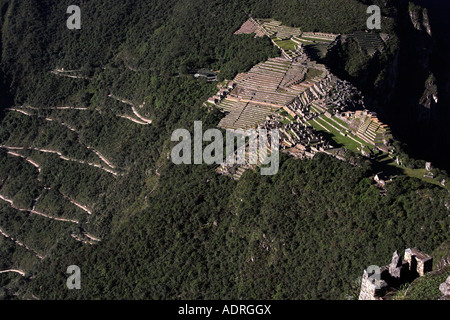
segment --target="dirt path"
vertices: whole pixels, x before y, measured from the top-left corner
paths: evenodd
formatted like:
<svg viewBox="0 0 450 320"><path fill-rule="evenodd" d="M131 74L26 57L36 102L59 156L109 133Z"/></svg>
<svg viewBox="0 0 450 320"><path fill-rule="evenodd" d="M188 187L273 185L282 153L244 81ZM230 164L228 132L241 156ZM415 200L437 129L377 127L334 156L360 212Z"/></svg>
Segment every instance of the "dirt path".
<svg viewBox="0 0 450 320"><path fill-rule="evenodd" d="M79 76L67 74L67 73L74 72L75 72L75 70L65 71L61 69L56 69L49 72L55 75L72 78L78 79L91 80L92 80L92 78L84 76Z"/></svg>
<svg viewBox="0 0 450 320"><path fill-rule="evenodd" d="M84 231L83 234L84 235L90 239L94 241L100 242L102 240L98 238L93 236L88 233Z"/></svg>
<svg viewBox="0 0 450 320"><path fill-rule="evenodd" d="M17 111L19 110L23 111L22 108L25 108L35 110L80 110L85 111L94 110L89 108L83 107L72 107L68 106L62 107L55 107L41 108L24 105L25 106L21 106L14 108L9 109ZM95 109L93 109L97 111L99 110ZM20 109L17 109L18 108Z"/></svg>
<svg viewBox="0 0 450 320"><path fill-rule="evenodd" d="M93 213L85 206L80 204L69 197L60 193L63 198L64 198L79 208L84 211L88 214L90 215Z"/></svg>
<svg viewBox="0 0 450 320"><path fill-rule="evenodd" d="M71 131L77 134L77 141L82 145L93 152L97 157L109 167L113 169L117 168L116 167L102 155L97 151L93 148L86 145L81 141L80 137L80 133L75 129L66 123L58 120L47 117L43 117L38 115L34 115L23 111L23 110L11 108L7 110L19 112L25 114L29 116L35 116L40 118L44 118L46 121L53 122L57 123L67 128ZM75 109L77 108L67 107L61 107L57 108L54 109Z"/></svg>
<svg viewBox="0 0 450 320"><path fill-rule="evenodd" d="M116 115L118 116L132 121L136 123L144 125L148 125L152 123L152 120L146 118L139 114L139 113L136 109L135 105L131 102L127 100L117 97L112 94L110 94L107 96L115 100L131 106L132 111L136 116L139 120L133 118L128 116L122 115ZM143 103L140 107L142 108L145 103Z"/></svg>
<svg viewBox="0 0 450 320"><path fill-rule="evenodd" d="M12 208L22 212L27 212L41 216L42 216L49 219L57 221L68 222L72 223L79 224L79 221L71 219L68 219L56 217L51 216L41 212L35 210L35 208L31 209L32 210L17 207L13 202L12 200L2 195L0 195L0 200L2 200L9 203Z"/></svg>
<svg viewBox="0 0 450 320"><path fill-rule="evenodd" d="M36 167L39 173L41 172L41 169L40 165L35 162L29 158L26 157L17 153L11 151L7 151L7 153L13 156L19 157L24 159L35 167Z"/></svg>
<svg viewBox="0 0 450 320"><path fill-rule="evenodd" d="M9 203L12 208L22 212L27 212L45 217L46 218L58 221L64 222L68 222L78 224L80 224L80 222L76 220L54 217L35 210L35 205L32 210L25 209L16 207L12 200L0 195L0 199L4 201ZM89 234L85 231L82 231L82 234L90 240L84 240L76 236L75 234L71 233L71 237L78 241L85 243L91 244L91 245L101 241L101 239ZM6 234L1 228L0 233L7 238L9 238L17 244L25 248L34 254L40 259L44 258L34 250ZM74 204L77 205L77 203L70 201ZM87 210L85 207L80 205L83 208ZM35 202L38 200L36 198Z"/></svg>
<svg viewBox="0 0 450 320"><path fill-rule="evenodd" d="M71 237L75 239L75 240L83 243L92 245L96 244L102 240L89 234L85 231L84 232L83 230L82 235L88 239L82 239L80 236L73 233L71 233Z"/></svg>
<svg viewBox="0 0 450 320"><path fill-rule="evenodd" d="M18 245L26 249L32 253L37 257L40 259L43 259L43 256L39 254L34 250L25 245L21 242L12 237L4 232L3 229L0 228L0 235L1 233L4 237L9 239L14 242Z"/></svg>
<svg viewBox="0 0 450 320"><path fill-rule="evenodd" d="M79 237L73 233L71 233L71 237L76 240L76 241L81 242L84 244L87 244L92 245L96 243L93 242L88 240L84 240Z"/></svg>
<svg viewBox="0 0 450 320"><path fill-rule="evenodd" d="M0 147L9 150L29 150L36 151L44 153L56 154L62 160L74 162L91 166L102 170L116 176L120 175L118 173L112 170L97 164L92 163L81 160L63 156L61 152L54 150L46 149L42 149L30 147L16 147L10 146L0 145Z"/></svg>
<svg viewBox="0 0 450 320"><path fill-rule="evenodd" d="M106 164L111 168L114 169L116 168L110 161L97 151L93 148L88 146L85 146L90 150L94 152L92 153L94 153Z"/></svg>
<svg viewBox="0 0 450 320"><path fill-rule="evenodd" d="M0 271L0 274L5 273L13 272L16 273L20 274L21 276L25 276L25 272L21 270L15 269L8 269L10 270L6 270Z"/></svg>
<svg viewBox="0 0 450 320"><path fill-rule="evenodd" d="M132 106L132 110L135 115L140 119L147 124L151 124L153 120L145 118L138 113L134 106Z"/></svg>
<svg viewBox="0 0 450 320"><path fill-rule="evenodd" d="M137 120L134 118L130 116L124 115L117 115L117 116L131 121L138 124L144 125L148 125L148 123L141 121Z"/></svg>
<svg viewBox="0 0 450 320"><path fill-rule="evenodd" d="M8 111L13 111L18 112L24 114L28 116L32 116L33 115L23 110L19 109L11 108L6 108L8 109L4 109Z"/></svg>

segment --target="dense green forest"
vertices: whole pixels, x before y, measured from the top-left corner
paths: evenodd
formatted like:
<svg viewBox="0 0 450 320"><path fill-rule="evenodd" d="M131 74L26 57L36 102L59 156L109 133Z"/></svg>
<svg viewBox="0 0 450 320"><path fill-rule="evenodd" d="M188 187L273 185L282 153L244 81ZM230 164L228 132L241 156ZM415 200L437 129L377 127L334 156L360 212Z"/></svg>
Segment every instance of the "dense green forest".
<svg viewBox="0 0 450 320"><path fill-rule="evenodd" d="M414 245L430 252L446 239L447 225L444 221L447 213L442 201L448 191L405 178L391 183L388 197L381 197L378 190L366 176L370 167L364 164L359 169L339 161L322 156L310 161L284 160L279 174L268 178L249 172L237 183L225 177L218 177L207 167L178 166L168 165L160 174L164 181L150 199L151 207L129 218L128 222L112 231L112 240L97 248L87 248L74 254L62 243L59 248L65 257L55 265L51 260L42 264L36 271L33 292L42 298L89 298L166 299L230 299L234 298L261 299L330 299L343 298L352 292L351 282L360 276L364 267L371 264L386 264L394 248L404 248ZM68 262L78 264L83 271L84 290L73 292L56 289L64 286L65 276L62 272L46 273L48 269L62 270Z"/></svg>
<svg viewBox="0 0 450 320"><path fill-rule="evenodd" d="M268 56L277 54L267 38L250 40L251 36L234 37L233 33L249 15L257 17L274 17L292 25L300 26L305 31L316 31L344 33L366 29L366 6L355 0L338 0L331 5L329 1L253 1L150 1L86 1L82 7L82 30L69 31L66 27L66 8L73 3L69 1L31 1L23 2L2 0L2 6L5 31L2 38L2 58L3 70L13 90L16 103L38 103L51 96L57 102L76 94L80 100L89 100L82 84L76 90L72 85L57 83L51 75L43 72L60 67L79 71L86 76L102 74L101 83L111 85L111 79L117 80L116 85L125 78L136 95L145 96L148 92L148 73L166 77L194 68L208 68L221 71L224 77L229 79L239 71L248 69ZM132 81L121 69L139 71ZM392 30L390 19L386 15L385 32ZM119 75L110 69L120 70Z"/></svg>
<svg viewBox="0 0 450 320"><path fill-rule="evenodd" d="M170 135L177 128L192 128L194 121L203 121L203 129L216 127L222 116L218 111L202 108L203 102L217 91L216 84L194 79L188 72L201 68L218 71L220 79L230 79L260 62L280 54L267 38L233 34L248 17L272 17L307 31L346 33L365 29L367 1L345 0L334 1L254 0L117 1L101 0L79 2L82 12L82 30L67 30L67 7L76 3L64 0L29 1L1 0L1 101L0 144L22 150L0 149L0 193L24 211L17 210L5 201L0 201L0 229L30 247L31 251L5 237L0 237L0 270L15 268L26 271L25 277L9 273L0 275L0 299L202 299L337 299L356 294L354 283L368 265L385 264L393 251L415 246L430 253L448 240L448 192L440 187L402 176L388 183L388 195L384 198L369 177L377 173L372 163L358 157L356 166L324 155L305 161L283 157L279 173L271 178L249 171L238 182L217 174L212 166L174 166L168 158L172 145ZM361 78L367 57L355 64L352 58L359 53L350 42L328 59L344 59L343 72L357 80ZM65 287L67 266L76 264L82 269L82 290L69 290ZM108 96L113 95L138 106L141 113L152 120L152 125L140 125L117 115L133 116L130 106ZM369 78L373 82L384 69L383 60L394 52L389 51L377 58ZM395 8L383 8L385 32L393 32ZM74 240L73 235L81 237L84 231L102 240L92 246ZM61 221L30 213L33 208L54 218L77 220L78 224ZM28 114L6 110L14 106L30 106L24 109ZM113 164L112 172L105 171L106 163L93 149ZM92 214L72 204L70 198L88 207ZM56 150L62 154L43 152L38 150ZM70 73L50 72L63 68Z"/></svg>

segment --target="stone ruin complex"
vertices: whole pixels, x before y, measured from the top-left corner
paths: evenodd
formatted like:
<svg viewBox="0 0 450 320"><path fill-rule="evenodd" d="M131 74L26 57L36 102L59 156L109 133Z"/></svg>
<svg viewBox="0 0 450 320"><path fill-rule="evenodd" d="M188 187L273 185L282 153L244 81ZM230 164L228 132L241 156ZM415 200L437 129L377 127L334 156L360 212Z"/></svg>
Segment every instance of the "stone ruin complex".
<svg viewBox="0 0 450 320"><path fill-rule="evenodd" d="M381 267L379 270L379 274L375 274L375 271L371 270L364 270L359 298L359 300L385 300L391 288L398 288L401 284L410 283L415 279L423 276L427 273L432 271L432 265L433 261L432 257L415 248L409 249L409 248L405 250L403 259L400 258L396 250L393 255L392 261L389 265Z"/></svg>
<svg viewBox="0 0 450 320"><path fill-rule="evenodd" d="M324 152L344 159L332 150L337 150L317 128L331 133L331 130L359 144L361 153L367 152L366 146L370 146L385 152L391 152L389 128L379 121L376 114L367 110L360 92L347 81L342 81L331 73L326 66L312 61L302 50L287 51L280 47L280 41L293 41L300 49L303 42L321 42L329 43L335 41L338 35L319 33L303 33L300 29L284 26L280 22L269 19L256 19L250 18L234 34L253 33L257 36L268 36L283 53L281 57L271 58L254 66L250 71L238 74L233 80L218 85L219 91L207 101L207 105L217 108L225 115L217 126L224 129L243 130L262 128L267 130L280 129L280 150L297 158L312 158L318 152ZM255 166L245 165L232 166L222 165L216 171L238 179L246 169L252 168Z"/></svg>

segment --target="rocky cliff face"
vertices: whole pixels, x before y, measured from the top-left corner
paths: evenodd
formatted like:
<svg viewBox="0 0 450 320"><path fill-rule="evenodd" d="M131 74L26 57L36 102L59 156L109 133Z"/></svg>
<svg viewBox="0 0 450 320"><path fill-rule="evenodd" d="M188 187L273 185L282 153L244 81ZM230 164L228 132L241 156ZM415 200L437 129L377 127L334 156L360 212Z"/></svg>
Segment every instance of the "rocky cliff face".
<svg viewBox="0 0 450 320"><path fill-rule="evenodd" d="M441 150L450 148L450 136L448 132L448 123L450 119L450 27L445 12L450 12L450 2L435 0L398 0L386 2L388 17L393 20L393 27L382 31L388 33L385 49L371 57L364 55L358 45L348 40L352 37L343 37L328 51L326 64L332 72L341 78L350 81L364 94L366 104L377 113L391 128L395 138L406 144L405 151L415 158L430 161L442 169L450 170L450 165Z"/></svg>
<svg viewBox="0 0 450 320"><path fill-rule="evenodd" d="M432 72L433 66L431 65L436 47L432 37L433 34L431 28L430 21L427 9L410 3L408 9L411 24L415 30L414 37L422 46L418 46L415 48L409 48L409 51L415 55L418 66L422 71L423 75L428 75L424 82L422 76L420 81L423 81L421 95L416 103L420 108L418 109L421 120L429 121L432 120L435 109L439 101L439 96L436 77L434 73Z"/></svg>
<svg viewBox="0 0 450 320"><path fill-rule="evenodd" d="M410 18L413 25L416 30L421 31L426 31L429 36L432 36L430 22L427 9L416 6L412 4L411 4L408 9Z"/></svg>
<svg viewBox="0 0 450 320"><path fill-rule="evenodd" d="M428 78L425 83L425 89L422 96L419 101L419 105L431 111L428 114L430 119L431 116L432 118L432 112L431 112L437 105L439 101L439 97L436 78L433 73L430 72L430 74Z"/></svg>
<svg viewBox="0 0 450 320"><path fill-rule="evenodd" d="M383 121L390 125L395 138L409 145L404 149L414 158L430 160L438 167L450 170L450 165L441 150L450 148L450 136L448 132L448 123L450 119L450 39L450 25L445 15L450 9L450 3L437 0L398 0L387 2L389 17L394 20L394 28L385 30L389 34L384 51L371 57L363 55L357 45L343 40L330 50L327 56L327 64L333 73L355 85L364 95L368 106L379 114Z"/></svg>
<svg viewBox="0 0 450 320"><path fill-rule="evenodd" d="M399 39L399 48L398 76L396 80L396 91L388 111L395 124L399 138L410 145L413 157L432 160L445 169L449 169L445 159L440 158L441 150L450 147L450 140L448 136L447 124L450 119L450 67L449 42L447 38L448 24L442 14L450 4L439 3L435 1L417 1L416 5L406 1L398 7L397 32Z"/></svg>
<svg viewBox="0 0 450 320"><path fill-rule="evenodd" d="M389 59L382 81L374 85L375 92L374 97L383 116L390 125L396 137L409 145L408 151L415 158L431 160L441 167L448 170L448 161L442 158L442 150L450 146L450 139L448 133L448 122L450 120L450 42L448 38L450 27L443 13L450 7L450 3L445 3L437 1L406 0L396 2L396 28L395 32L398 39L398 51L394 59Z"/></svg>

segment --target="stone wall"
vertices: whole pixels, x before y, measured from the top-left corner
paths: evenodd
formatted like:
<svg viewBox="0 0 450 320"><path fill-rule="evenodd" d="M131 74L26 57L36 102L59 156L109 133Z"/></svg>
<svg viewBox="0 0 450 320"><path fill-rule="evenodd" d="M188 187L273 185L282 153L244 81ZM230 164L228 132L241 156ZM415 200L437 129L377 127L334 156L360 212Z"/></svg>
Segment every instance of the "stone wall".
<svg viewBox="0 0 450 320"><path fill-rule="evenodd" d="M388 284L383 280L376 280L377 276L373 272L369 272L366 270L364 270L361 286L361 292L360 290L359 300L379 300L379 298L385 295Z"/></svg>
<svg viewBox="0 0 450 320"><path fill-rule="evenodd" d="M432 271L432 260L431 256L428 255L419 251L416 247L412 249L406 249L405 252L405 258L408 262L410 266L410 270L412 271L413 266L416 266L416 271L420 277L421 276L422 276L426 273ZM406 258L407 257L408 257L408 261Z"/></svg>

